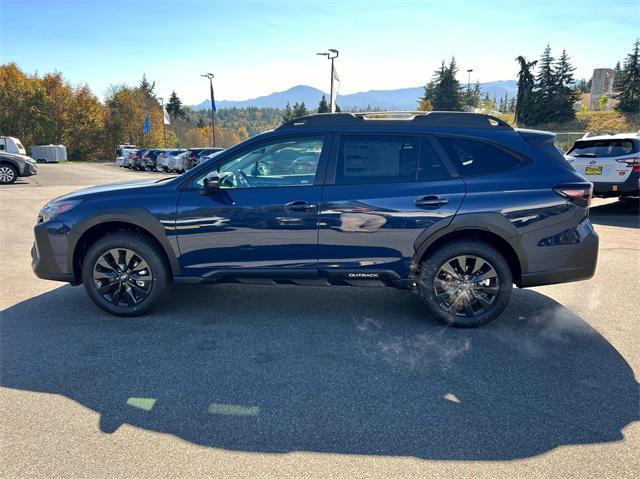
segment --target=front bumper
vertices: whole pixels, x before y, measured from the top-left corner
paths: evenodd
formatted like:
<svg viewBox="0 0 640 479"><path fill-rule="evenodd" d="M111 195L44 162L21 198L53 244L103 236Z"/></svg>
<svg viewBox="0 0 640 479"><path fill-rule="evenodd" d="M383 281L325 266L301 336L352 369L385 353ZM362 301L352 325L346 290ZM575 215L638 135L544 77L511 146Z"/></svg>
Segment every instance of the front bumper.
<svg viewBox="0 0 640 479"><path fill-rule="evenodd" d="M39 223L34 227L35 241L31 251L32 261L32 268L37 277L43 279L67 282L76 283L76 279L74 276L71 258L69 258L69 246L72 239L73 232L64 224L54 219L47 222Z"/></svg>
<svg viewBox="0 0 640 479"><path fill-rule="evenodd" d="M594 196L605 197L628 196L640 196L640 172L633 171L629 176L626 181L618 183L612 182L594 182Z"/></svg>
<svg viewBox="0 0 640 479"><path fill-rule="evenodd" d="M25 162L24 166L19 176L23 177L34 176L32 175L37 175L37 167L35 163L34 164L28 163Z"/></svg>

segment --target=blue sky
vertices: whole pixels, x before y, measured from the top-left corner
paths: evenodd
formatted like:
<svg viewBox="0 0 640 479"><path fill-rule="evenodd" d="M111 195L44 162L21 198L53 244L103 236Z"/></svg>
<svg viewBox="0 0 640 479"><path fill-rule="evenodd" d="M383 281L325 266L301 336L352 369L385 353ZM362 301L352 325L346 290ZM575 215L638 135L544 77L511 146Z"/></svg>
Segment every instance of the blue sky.
<svg viewBox="0 0 640 479"><path fill-rule="evenodd" d="M472 80L489 81L515 78L518 69L514 59L518 54L536 60L548 42L556 55L565 47L577 68L576 77L589 77L594 67L611 67L628 53L640 32L640 4L639 0L605 1L411 1L306 1L104 0L0 0L0 63L14 61L28 73L59 70L74 84L87 83L100 98L111 84L136 84L144 73L157 84L158 94L167 96L174 88L186 104L196 103L208 97L207 84L199 75L208 71L214 72L217 99L246 99L306 83L327 91L329 79L328 61L314 54L331 47L341 50L336 65L342 81L341 93L423 85L442 59L455 55L460 67L460 79L466 82L466 68L473 68Z"/></svg>

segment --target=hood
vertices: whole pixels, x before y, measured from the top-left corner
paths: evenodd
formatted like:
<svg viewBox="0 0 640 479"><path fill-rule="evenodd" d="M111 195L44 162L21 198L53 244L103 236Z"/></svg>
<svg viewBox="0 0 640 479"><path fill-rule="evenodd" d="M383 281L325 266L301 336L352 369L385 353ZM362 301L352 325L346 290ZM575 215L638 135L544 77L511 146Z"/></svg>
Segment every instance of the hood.
<svg viewBox="0 0 640 479"><path fill-rule="evenodd" d="M21 154L11 153L2 150L1 154L10 158L18 159L24 161L35 163L34 159L26 155Z"/></svg>
<svg viewBox="0 0 640 479"><path fill-rule="evenodd" d="M138 180L101 185L84 188L57 198L54 201L72 199L80 199L101 194L115 192L151 187L163 186L167 184L169 180L164 181L156 179L148 179L144 180Z"/></svg>

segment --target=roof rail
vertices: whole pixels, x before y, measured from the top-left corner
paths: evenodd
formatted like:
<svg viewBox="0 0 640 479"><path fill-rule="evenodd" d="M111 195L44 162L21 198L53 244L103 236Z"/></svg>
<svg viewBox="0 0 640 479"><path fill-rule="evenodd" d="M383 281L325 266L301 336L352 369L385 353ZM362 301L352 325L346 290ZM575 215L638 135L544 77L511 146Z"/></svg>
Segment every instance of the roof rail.
<svg viewBox="0 0 640 479"><path fill-rule="evenodd" d="M362 125L366 122L382 121L386 120L402 122L406 121L416 125L428 127L486 129L499 128L513 129L504 121L491 115L463 112L422 112L400 111L391 112L387 111L380 112L346 113L326 113L309 115L294 119L280 126L277 130L284 129L311 127L354 126Z"/></svg>

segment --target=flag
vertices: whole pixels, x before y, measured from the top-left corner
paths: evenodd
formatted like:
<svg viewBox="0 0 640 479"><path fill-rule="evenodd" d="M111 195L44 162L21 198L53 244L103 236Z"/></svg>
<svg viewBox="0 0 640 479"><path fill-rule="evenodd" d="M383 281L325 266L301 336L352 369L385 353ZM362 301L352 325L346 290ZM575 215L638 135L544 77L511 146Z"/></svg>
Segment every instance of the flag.
<svg viewBox="0 0 640 479"><path fill-rule="evenodd" d="M146 115L144 127L143 133L149 133L150 131L150 118L148 112Z"/></svg>
<svg viewBox="0 0 640 479"><path fill-rule="evenodd" d="M163 117L164 125L170 125L170 118L168 113L164 105L162 105L163 113Z"/></svg>
<svg viewBox="0 0 640 479"><path fill-rule="evenodd" d="M334 66L333 68L332 75L332 90L331 107L331 111L333 114L336 110L336 103L340 85L340 81L337 70Z"/></svg>
<svg viewBox="0 0 640 479"><path fill-rule="evenodd" d="M218 111L216 109L214 93L212 85L212 83L210 83L210 94L212 110L214 112Z"/></svg>

